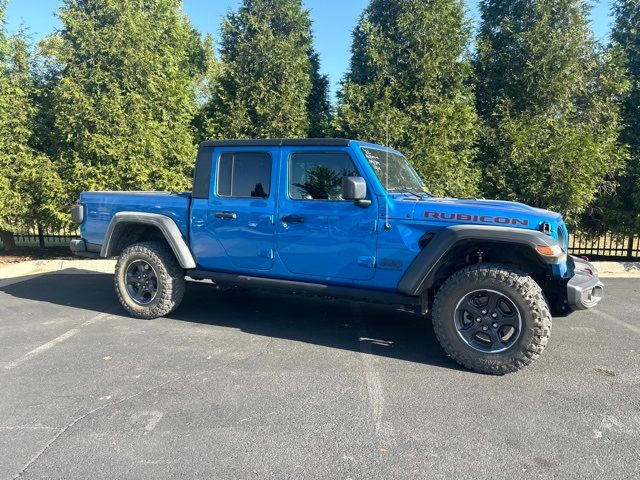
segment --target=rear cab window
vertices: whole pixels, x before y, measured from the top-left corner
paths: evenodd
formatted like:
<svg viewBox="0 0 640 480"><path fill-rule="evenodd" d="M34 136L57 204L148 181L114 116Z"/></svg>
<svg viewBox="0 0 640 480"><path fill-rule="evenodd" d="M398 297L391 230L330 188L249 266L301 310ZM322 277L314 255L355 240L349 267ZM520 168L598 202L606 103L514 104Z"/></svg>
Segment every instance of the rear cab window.
<svg viewBox="0 0 640 480"><path fill-rule="evenodd" d="M217 195L221 197L242 198L269 198L271 190L272 156L267 152L226 152L219 155L217 174Z"/></svg>

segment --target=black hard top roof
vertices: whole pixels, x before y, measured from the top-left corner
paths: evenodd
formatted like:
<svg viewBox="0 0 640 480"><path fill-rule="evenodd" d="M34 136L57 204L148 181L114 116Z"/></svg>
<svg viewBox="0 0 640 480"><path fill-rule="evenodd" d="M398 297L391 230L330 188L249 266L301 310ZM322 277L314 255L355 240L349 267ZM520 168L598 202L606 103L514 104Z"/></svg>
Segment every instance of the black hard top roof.
<svg viewBox="0 0 640 480"><path fill-rule="evenodd" d="M200 144L203 147L261 146L348 146L351 140L347 139L331 138L323 138L317 139L312 138L308 139L246 139L205 141Z"/></svg>

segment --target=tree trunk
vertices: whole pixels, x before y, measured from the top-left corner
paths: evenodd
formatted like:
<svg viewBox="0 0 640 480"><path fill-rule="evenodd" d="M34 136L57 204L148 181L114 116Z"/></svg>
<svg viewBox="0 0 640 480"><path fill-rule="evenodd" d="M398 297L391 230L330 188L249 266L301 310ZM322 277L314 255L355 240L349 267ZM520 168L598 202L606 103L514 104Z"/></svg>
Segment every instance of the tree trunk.
<svg viewBox="0 0 640 480"><path fill-rule="evenodd" d="M45 248L45 242L43 228L39 223L37 226L37 231L38 235L39 243L40 248Z"/></svg>
<svg viewBox="0 0 640 480"><path fill-rule="evenodd" d="M629 235L627 247L627 257L630 261L631 260L633 259L633 255L634 237L635 237L633 233L630 233Z"/></svg>
<svg viewBox="0 0 640 480"><path fill-rule="evenodd" d="M0 230L0 240L4 246L4 250L8 252L15 250L16 246L12 231Z"/></svg>

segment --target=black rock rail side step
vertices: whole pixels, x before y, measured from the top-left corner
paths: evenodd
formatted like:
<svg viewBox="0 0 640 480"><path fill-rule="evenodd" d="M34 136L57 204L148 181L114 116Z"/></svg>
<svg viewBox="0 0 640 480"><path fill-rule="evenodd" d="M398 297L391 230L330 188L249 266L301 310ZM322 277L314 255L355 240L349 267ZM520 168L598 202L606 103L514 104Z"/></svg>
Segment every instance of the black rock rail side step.
<svg viewBox="0 0 640 480"><path fill-rule="evenodd" d="M187 270L186 275L197 280L209 279L218 284L272 290L278 290L293 293L302 293L328 297L336 297L357 300L364 300L369 302L386 304L420 306L420 297L414 297L398 293L362 289L296 281L225 273L199 270Z"/></svg>

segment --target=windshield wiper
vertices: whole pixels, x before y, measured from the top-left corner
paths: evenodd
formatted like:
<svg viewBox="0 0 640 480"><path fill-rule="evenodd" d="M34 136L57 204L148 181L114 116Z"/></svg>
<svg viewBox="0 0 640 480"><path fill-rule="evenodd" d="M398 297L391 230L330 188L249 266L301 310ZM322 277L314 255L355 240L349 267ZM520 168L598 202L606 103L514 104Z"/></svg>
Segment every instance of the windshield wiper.
<svg viewBox="0 0 640 480"><path fill-rule="evenodd" d="M389 190L396 193L407 193L413 195L419 199L422 199L422 195L433 196L433 195L427 192L417 192L411 188L407 187L397 187Z"/></svg>
<svg viewBox="0 0 640 480"><path fill-rule="evenodd" d="M428 197L432 197L434 196L431 192L427 191L420 191L416 192L412 190L409 192L415 195L420 195L420 196L424 195Z"/></svg>
<svg viewBox="0 0 640 480"><path fill-rule="evenodd" d="M404 193L408 193L415 196L419 199L422 199L422 196L420 194L408 189L406 189L405 188Z"/></svg>

